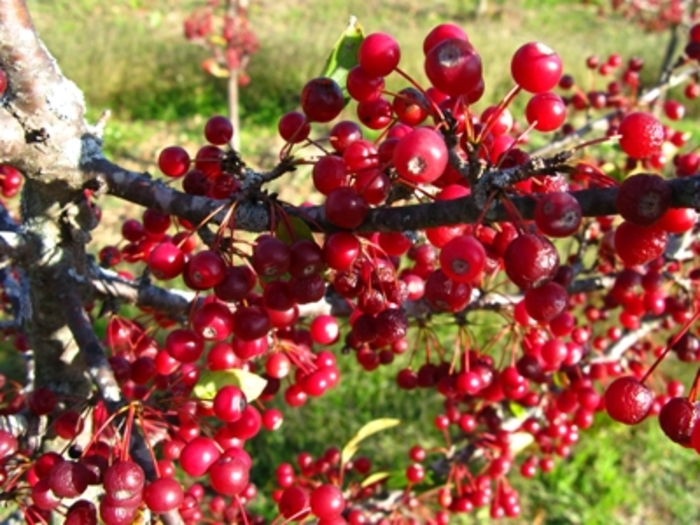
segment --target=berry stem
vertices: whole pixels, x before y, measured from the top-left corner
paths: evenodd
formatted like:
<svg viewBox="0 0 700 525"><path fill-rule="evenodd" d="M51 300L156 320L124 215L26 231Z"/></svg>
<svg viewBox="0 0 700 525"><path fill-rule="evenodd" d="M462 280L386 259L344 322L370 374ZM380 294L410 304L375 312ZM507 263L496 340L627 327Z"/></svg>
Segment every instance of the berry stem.
<svg viewBox="0 0 700 525"><path fill-rule="evenodd" d="M485 127L481 130L475 142L481 142L485 136L489 133L495 123L502 113L519 93L522 89L520 85L517 84L512 87L499 103L495 112L491 116Z"/></svg>
<svg viewBox="0 0 700 525"><path fill-rule="evenodd" d="M684 324L679 332L673 337L664 350L655 361L654 363L641 379L639 383L643 384L661 362L665 358L672 348L686 333L700 316L700 309L698 309L688 321Z"/></svg>

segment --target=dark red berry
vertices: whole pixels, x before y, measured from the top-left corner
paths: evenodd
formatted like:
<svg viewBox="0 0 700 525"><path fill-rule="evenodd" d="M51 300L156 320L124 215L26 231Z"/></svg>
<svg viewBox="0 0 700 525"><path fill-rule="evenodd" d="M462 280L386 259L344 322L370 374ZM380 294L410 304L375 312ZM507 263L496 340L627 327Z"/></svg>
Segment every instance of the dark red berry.
<svg viewBox="0 0 700 525"><path fill-rule="evenodd" d="M605 391L605 403L606 409L611 418L619 422L630 425L636 424L642 421L647 415L651 409L654 399L654 393L637 379L631 376L623 376L612 382Z"/></svg>
<svg viewBox="0 0 700 525"><path fill-rule="evenodd" d="M345 105L345 101L342 91L337 83L333 79L324 77L319 77L309 81L303 88L301 96L301 104L305 115L310 121L319 122L328 122L336 118Z"/></svg>

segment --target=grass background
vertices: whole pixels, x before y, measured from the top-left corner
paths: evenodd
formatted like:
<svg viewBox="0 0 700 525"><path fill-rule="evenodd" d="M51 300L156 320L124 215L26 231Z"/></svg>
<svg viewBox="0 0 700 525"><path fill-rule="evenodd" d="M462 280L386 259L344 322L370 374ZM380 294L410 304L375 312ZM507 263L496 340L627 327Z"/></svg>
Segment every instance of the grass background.
<svg viewBox="0 0 700 525"><path fill-rule="evenodd" d="M402 68L422 81L421 38L435 24L449 20L462 24L482 56L488 94L478 107L497 101L510 88L509 57L523 42L537 40L547 43L563 57L565 69L588 88L591 80L583 62L590 53L605 57L614 52L626 58L637 55L647 60L643 80L653 82L668 35L650 34L615 16L600 18L596 5L554 0L491 1L486 15L475 17L476 1L361 0L252 0L249 17L262 46L250 65L251 85L241 90L243 157L254 166L269 168L280 147L274 131L279 115L296 107L301 86L320 71L327 53L353 13L367 31L390 31L402 45ZM93 120L106 108L114 112L106 131L106 152L120 162L141 169L152 169L159 149L175 142L193 150L199 144L202 126L209 115L226 112L225 84L202 73L200 64L207 54L182 37L182 21L195 2L168 0L138 0L103 2L96 0L32 0L28 2L42 37L67 75L84 90ZM700 522L694 481L700 472L695 454L668 443L652 419L634 429L622 428L600 415L593 429L584 433L573 458L559 462L552 473L524 481L512 474L525 512L519 523L562 524L661 523L688 524ZM379 417L399 417L403 425L370 439L360 451L378 463L398 468L407 463L406 451L412 444L437 445L437 434L430 430L433 417L442 410L437 395L398 392L393 383L398 365L369 374L356 371L352 356L339 356L343 373L340 387L297 411L287 411L283 428L251 443L255 478L264 493L276 464L291 460L302 449L318 455L328 446L342 446L362 424ZM101 236L106 238L117 223L138 211L123 206L118 210L110 205ZM690 104L691 123L699 110ZM517 100L513 110L517 114L524 102ZM305 186L287 188L298 195ZM481 523L484 513L468 519ZM258 506L268 504L261 496Z"/></svg>

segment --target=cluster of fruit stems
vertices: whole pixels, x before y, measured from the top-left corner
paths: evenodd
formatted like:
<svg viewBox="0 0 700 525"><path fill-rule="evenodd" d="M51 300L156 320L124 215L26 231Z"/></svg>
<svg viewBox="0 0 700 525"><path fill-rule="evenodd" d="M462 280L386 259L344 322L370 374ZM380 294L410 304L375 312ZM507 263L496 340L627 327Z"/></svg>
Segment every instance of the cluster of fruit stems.
<svg viewBox="0 0 700 525"><path fill-rule="evenodd" d="M142 175L129 172L100 158L84 168L101 174L109 192L140 204L152 207L199 222L227 203L180 194ZM83 311L81 297L74 291L65 295L69 309L74 311L70 323L71 330L90 366L92 377L104 400L118 408L123 402L122 396L107 362L104 351ZM143 285L123 280L95 269L94 289L108 296L118 295L120 299L173 312L185 312L192 300L186 294L164 289L148 284ZM236 227L261 232L269 220L269 216L258 203L240 202L236 210ZM3 255L17 257L22 248L22 236L3 206L0 223L3 241L0 250ZM18 269L2 268L3 282L16 316L20 319L27 304L26 291L16 284ZM672 182L676 206L696 206L696 177ZM595 128L596 121L589 123L576 133L537 152L543 156L555 149L560 149ZM671 85L689 77L694 72L684 72L676 77L670 76L664 84L642 95L640 101L651 101ZM508 208L495 206L485 215L487 220L510 220ZM525 219L529 217L532 205L528 198L513 198L513 203ZM455 216L429 221L417 213L421 218L413 228L445 224L455 221ZM145 445L136 431L130 438L132 455L141 456ZM405 216L413 211L427 210L424 204L393 209L386 212ZM590 205L585 207L589 215L606 215L614 212L614 206L595 210ZM405 230L405 220L398 229L395 222L381 220L390 229ZM323 226L323 217L311 211L307 214ZM457 215L459 222L474 222L478 217L466 217ZM380 221L371 219L365 228L370 229ZM608 203L614 202L614 188L609 191ZM455 208L462 207L471 201L456 203ZM148 459L142 459L142 465L153 464ZM71 276L66 275L66 282L72 283ZM598 196L606 190L594 190ZM611 118L606 115L600 121ZM379 218L383 211L377 210ZM178 201L186 206L177 206ZM585 201L585 191L581 194ZM183 213L177 213L179 207Z"/></svg>

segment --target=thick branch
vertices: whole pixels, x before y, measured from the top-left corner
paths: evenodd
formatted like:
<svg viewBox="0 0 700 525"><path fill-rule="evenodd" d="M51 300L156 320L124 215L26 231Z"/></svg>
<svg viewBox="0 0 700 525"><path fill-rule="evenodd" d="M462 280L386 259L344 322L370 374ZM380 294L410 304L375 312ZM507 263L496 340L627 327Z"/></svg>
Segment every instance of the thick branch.
<svg viewBox="0 0 700 525"><path fill-rule="evenodd" d="M113 272L96 267L91 268L92 280L93 289L101 296L108 298L115 298L140 307L153 309L169 315L181 315L187 313L196 297L193 292L162 288L157 286L126 279Z"/></svg>
<svg viewBox="0 0 700 525"><path fill-rule="evenodd" d="M36 35L26 4L23 0L0 0L0 32L3 36L0 42L0 64L8 75L12 101L16 109L28 115L41 111L42 101L46 100L46 93L42 90L46 85L60 82L60 74L55 63L48 54Z"/></svg>
<svg viewBox="0 0 700 525"><path fill-rule="evenodd" d="M187 219L197 225L213 214L213 222L221 222L230 202L189 195L171 188L147 176L126 170L102 158L90 164L90 169L104 177L109 193L129 201ZM357 231L406 231L423 229L427 227L471 223L476 222L483 212L471 196L459 199L431 203L372 209L363 223L358 227ZM584 216L592 217L618 214L615 204L618 188L595 188L572 193L580 203ZM237 205L234 224L236 229L257 232L269 229L270 217L267 207L263 204L244 201ZM672 207L700 208L700 176L668 180L672 190ZM288 208L287 213L298 216L307 221L312 229L337 230L325 218L322 206L300 209ZM525 220L534 218L536 199L529 197L511 197L512 203ZM497 203L485 214L485 222L501 222L514 220L512 216L503 204Z"/></svg>
<svg viewBox="0 0 700 525"><path fill-rule="evenodd" d="M88 374L100 393L108 407L112 412L124 401L122 394L104 350L96 335L89 319L85 311L81 299L73 287L61 294L67 323L79 348L86 365Z"/></svg>

